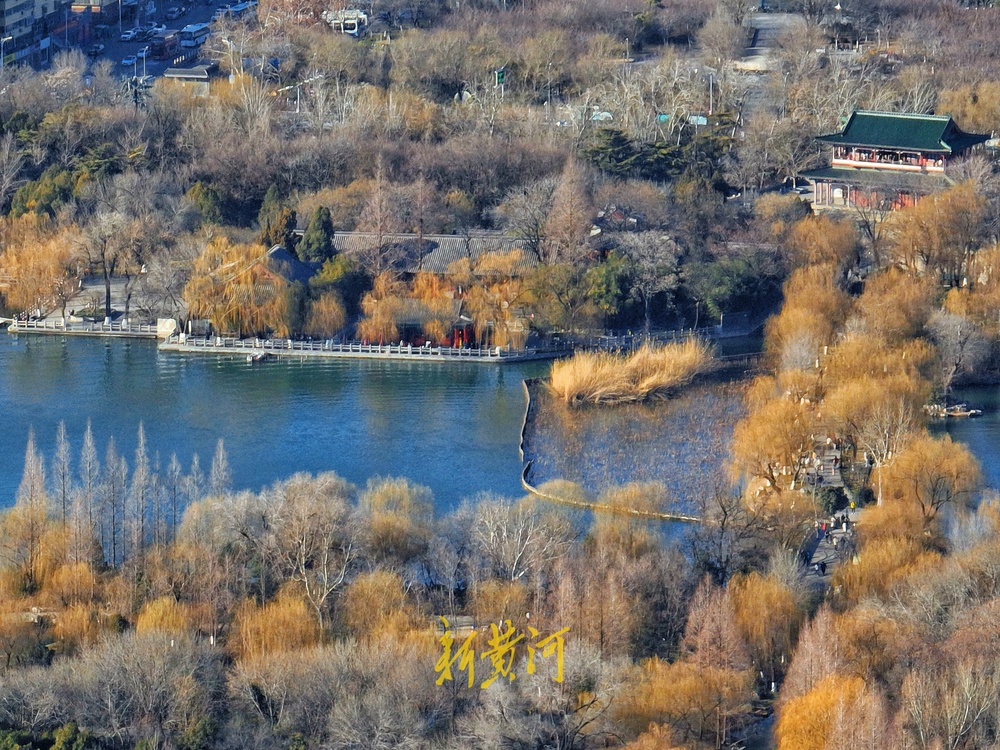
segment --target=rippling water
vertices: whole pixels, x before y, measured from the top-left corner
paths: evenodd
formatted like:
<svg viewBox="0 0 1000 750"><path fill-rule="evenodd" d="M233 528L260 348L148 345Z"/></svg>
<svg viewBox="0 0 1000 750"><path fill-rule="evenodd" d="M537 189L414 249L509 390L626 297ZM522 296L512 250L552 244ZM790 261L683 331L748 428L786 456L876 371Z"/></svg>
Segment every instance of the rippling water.
<svg viewBox="0 0 1000 750"><path fill-rule="evenodd" d="M994 386L958 388L952 395L958 402L965 401L971 407L983 410L983 416L974 419L956 418L931 422L931 430L936 433L948 433L953 440L965 443L980 462L986 486L1000 491L1000 387Z"/></svg>
<svg viewBox="0 0 1000 750"><path fill-rule="evenodd" d="M174 451L186 469L196 452L206 473L218 438L224 439L236 488L256 489L298 471L317 472L331 470L360 485L372 476L406 476L433 489L440 511L456 506L462 499L483 491L520 496L518 441L524 406L521 379L543 374L548 364L491 365L332 360L279 361L249 365L241 356L161 354L152 341L11 335L0 333L0 505L12 504L20 480L28 431L33 427L41 451L51 457L58 421L64 420L77 458L88 418L92 423L101 458L110 435L131 464L139 422L144 425L151 454L157 451L164 465Z"/></svg>
<svg viewBox="0 0 1000 750"><path fill-rule="evenodd" d="M537 411L528 435L527 457L533 459L533 479L535 484L558 478L571 480L596 493L610 486L634 482L658 481L664 483L680 510L692 510L697 495L711 486L729 460L733 426L743 415L742 388L738 383L694 386L673 399L645 404L569 407L541 386L533 390Z"/></svg>

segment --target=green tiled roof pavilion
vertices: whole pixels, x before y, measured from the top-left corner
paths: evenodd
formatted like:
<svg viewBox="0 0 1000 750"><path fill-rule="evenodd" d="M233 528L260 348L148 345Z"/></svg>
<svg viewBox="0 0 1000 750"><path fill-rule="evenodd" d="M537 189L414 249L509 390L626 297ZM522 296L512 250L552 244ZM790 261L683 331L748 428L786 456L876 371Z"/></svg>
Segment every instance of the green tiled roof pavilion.
<svg viewBox="0 0 1000 750"><path fill-rule="evenodd" d="M894 113L867 111L855 111L849 119L843 131L839 133L819 136L817 140L839 146L867 148L879 148L947 155L956 154L989 139L989 135L964 133L949 116Z"/></svg>

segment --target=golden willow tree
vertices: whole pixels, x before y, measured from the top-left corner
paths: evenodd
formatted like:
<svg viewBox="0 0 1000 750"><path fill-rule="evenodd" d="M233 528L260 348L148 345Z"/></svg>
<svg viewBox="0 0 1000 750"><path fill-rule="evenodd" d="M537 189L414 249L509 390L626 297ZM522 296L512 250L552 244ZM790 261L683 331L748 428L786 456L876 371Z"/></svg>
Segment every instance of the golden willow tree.
<svg viewBox="0 0 1000 750"><path fill-rule="evenodd" d="M465 296L466 308L472 320L476 336L480 344L490 346L512 346L516 348L523 346L528 332L526 322L520 314L520 309L527 301L528 291L523 277L519 270L526 266L526 255L523 250L515 249L505 253L486 253L477 260L469 275L475 279Z"/></svg>
<svg viewBox="0 0 1000 750"><path fill-rule="evenodd" d="M209 319L217 331L234 332L241 335L274 333L281 338L290 334L289 318L291 289L289 283L268 268L266 250L262 246L251 244L234 244L226 237L216 237L211 240L195 263L191 278L185 287L183 297L188 306L191 317Z"/></svg>
<svg viewBox="0 0 1000 750"><path fill-rule="evenodd" d="M456 318L454 301L450 287L439 275L425 272L418 273L409 287L390 272L384 272L375 277L372 290L363 297L361 304L363 316L357 326L357 336L364 340L382 343L400 340L402 329L419 327L425 339L439 345L444 344L450 335Z"/></svg>
<svg viewBox="0 0 1000 750"><path fill-rule="evenodd" d="M976 192L974 184L970 181L933 195L922 198L914 205L898 211L891 217L890 234L894 260L899 266L912 272L936 276L940 282L949 286L960 286L969 269L975 254L985 238L986 200Z"/></svg>
<svg viewBox="0 0 1000 750"><path fill-rule="evenodd" d="M63 317L68 302L76 292L77 252L78 243L74 228L55 229L47 218L31 214L7 222L2 231L5 248L0 257L0 290L6 307L13 311L44 309L56 307L62 311Z"/></svg>
<svg viewBox="0 0 1000 750"><path fill-rule="evenodd" d="M399 338L398 322L403 305L404 285L395 279L391 272L382 272L375 277L372 290L365 294L361 303L363 316L357 324L356 335L364 341L391 342Z"/></svg>

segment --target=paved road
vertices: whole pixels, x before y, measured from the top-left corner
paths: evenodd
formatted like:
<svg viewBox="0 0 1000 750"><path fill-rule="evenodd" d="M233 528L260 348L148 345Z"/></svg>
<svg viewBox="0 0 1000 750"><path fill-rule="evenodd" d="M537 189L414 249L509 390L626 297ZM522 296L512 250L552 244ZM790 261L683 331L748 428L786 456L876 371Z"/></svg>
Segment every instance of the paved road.
<svg viewBox="0 0 1000 750"><path fill-rule="evenodd" d="M815 546L810 557L807 579L813 585L819 587L827 586L837 566L852 557L856 548L854 525L859 514L859 510L845 510L821 522L821 526L814 534ZM846 529L842 519L845 515L847 518ZM824 523L826 527L826 531L821 527Z"/></svg>
<svg viewBox="0 0 1000 750"><path fill-rule="evenodd" d="M749 23L753 31L750 44L745 50L741 59L737 63L736 68L744 73L747 87L742 109L744 121L763 106L768 76L775 64L774 51L781 36L785 31L794 27L802 17L798 14L782 13L756 13L751 18Z"/></svg>
<svg viewBox="0 0 1000 750"><path fill-rule="evenodd" d="M171 61L146 60L144 69L143 60L138 60L136 65L124 66L120 62L127 56L134 56L143 47L151 43L147 41L120 42L120 35L123 31L133 27L134 23L125 21L121 26L115 24L110 27L106 37L91 40L106 45L102 55L96 59L111 59L115 64L115 72L121 75L142 75L159 76L171 65ZM151 14L143 13L141 8L145 5L141 3L137 21L142 24L153 21L166 25L168 29L179 30L189 24L209 22L217 6L224 4L224 0L206 3L202 0L195 2L188 0L164 0L157 4L155 12ZM168 9L174 7L187 7L186 13L175 20L171 21L166 19L165 15ZM91 45L85 44L84 51Z"/></svg>

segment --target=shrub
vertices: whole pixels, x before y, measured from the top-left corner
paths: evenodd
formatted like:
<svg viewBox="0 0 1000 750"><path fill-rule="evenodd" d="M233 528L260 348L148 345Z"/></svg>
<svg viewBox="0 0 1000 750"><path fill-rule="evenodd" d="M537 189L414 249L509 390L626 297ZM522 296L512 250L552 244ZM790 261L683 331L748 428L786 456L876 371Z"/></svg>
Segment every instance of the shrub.
<svg viewBox="0 0 1000 750"><path fill-rule="evenodd" d="M707 370L712 361L711 346L699 340L694 339L660 347L645 346L628 356L603 353L579 352L570 359L554 363L549 387L567 403L627 403L667 397L679 388L689 383L697 375Z"/></svg>

